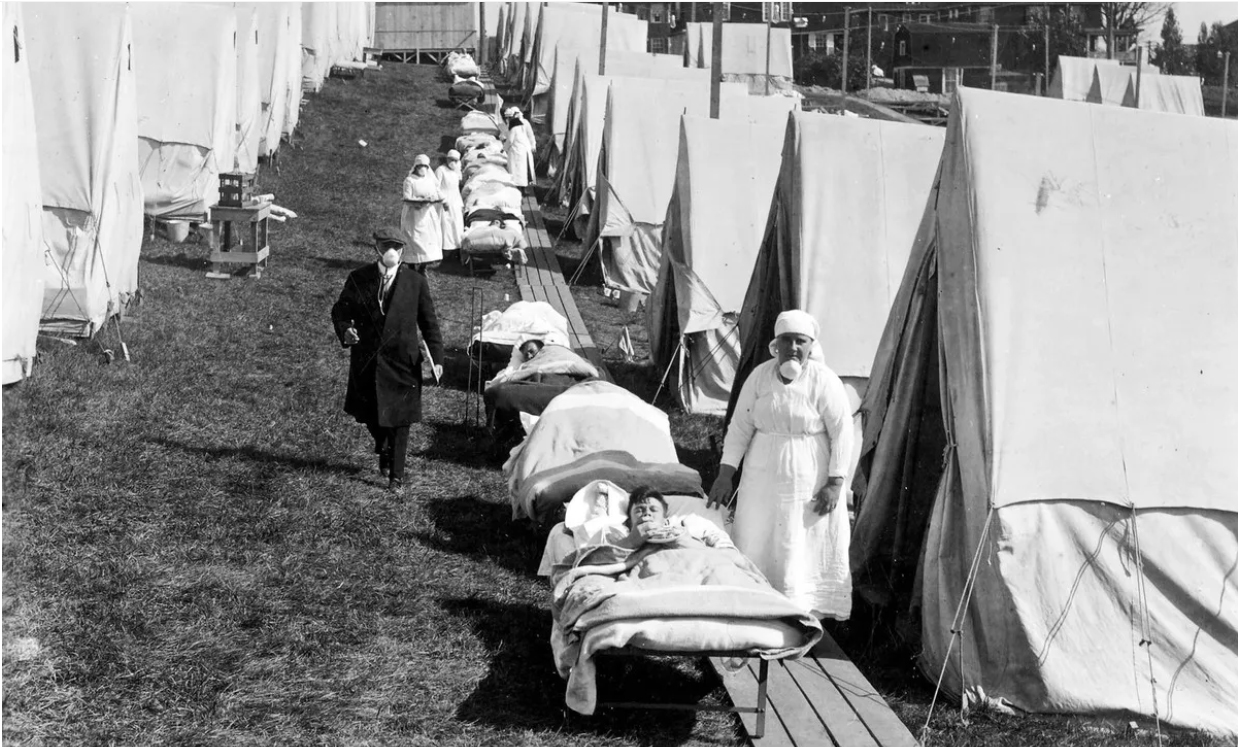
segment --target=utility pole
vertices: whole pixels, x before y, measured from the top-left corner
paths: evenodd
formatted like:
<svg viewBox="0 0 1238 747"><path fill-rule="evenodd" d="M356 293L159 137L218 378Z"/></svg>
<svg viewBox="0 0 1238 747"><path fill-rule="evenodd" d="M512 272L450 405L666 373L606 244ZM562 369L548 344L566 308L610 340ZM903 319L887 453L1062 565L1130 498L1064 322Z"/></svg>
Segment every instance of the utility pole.
<svg viewBox="0 0 1238 747"><path fill-rule="evenodd" d="M848 6L844 8L844 25L843 48L841 76L841 86L842 92L845 98L847 92L848 74L849 48L850 14L850 8Z"/></svg>
<svg viewBox="0 0 1238 747"><path fill-rule="evenodd" d="M1050 21L1051 19L1050 10L1047 2L1044 6L1044 60L1045 64L1044 83L1044 95L1048 96L1047 91L1051 74L1050 32Z"/></svg>
<svg viewBox="0 0 1238 747"><path fill-rule="evenodd" d="M479 16L479 35L478 62L479 66L484 68L486 64L487 51L486 28L485 2L478 2Z"/></svg>
<svg viewBox="0 0 1238 747"><path fill-rule="evenodd" d="M1229 73L1230 55L1230 51L1224 51L1224 58L1223 80L1222 93L1221 116L1223 119L1226 115L1227 109L1228 87Z"/></svg>
<svg viewBox="0 0 1238 747"><path fill-rule="evenodd" d="M873 29L872 8L870 3L868 10L866 41L867 41L866 60L866 97L872 87L872 37Z"/></svg>
<svg viewBox="0 0 1238 747"><path fill-rule="evenodd" d="M605 75L606 62L607 34L609 3L605 2L602 5L601 33L599 59L599 75Z"/></svg>
<svg viewBox="0 0 1238 747"><path fill-rule="evenodd" d="M994 24L992 28L991 41L991 55L990 68L991 90L996 90L997 74L998 31L998 25Z"/></svg>
<svg viewBox="0 0 1238 747"><path fill-rule="evenodd" d="M722 74L722 54L723 32L722 23L723 3L715 1L712 5L712 37L710 91L710 118L719 120L720 114L720 85Z"/></svg>
<svg viewBox="0 0 1238 747"><path fill-rule="evenodd" d="M764 96L770 96L770 73L771 57L772 35L772 20L767 20L767 33L766 44L765 65Z"/></svg>
<svg viewBox="0 0 1238 747"><path fill-rule="evenodd" d="M1115 21L1114 15L1115 3L1104 3L1102 8L1106 18L1107 34L1107 59L1114 59L1114 47L1116 46Z"/></svg>
<svg viewBox="0 0 1238 747"><path fill-rule="evenodd" d="M1142 82L1143 48L1136 45L1136 77L1135 104L1134 108L1139 109L1140 105Z"/></svg>

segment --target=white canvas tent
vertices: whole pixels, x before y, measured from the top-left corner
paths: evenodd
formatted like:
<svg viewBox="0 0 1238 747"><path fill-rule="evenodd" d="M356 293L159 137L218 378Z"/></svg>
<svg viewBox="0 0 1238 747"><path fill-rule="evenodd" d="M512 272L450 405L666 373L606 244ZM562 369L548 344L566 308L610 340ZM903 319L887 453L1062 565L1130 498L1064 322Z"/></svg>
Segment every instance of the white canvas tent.
<svg viewBox="0 0 1238 747"><path fill-rule="evenodd" d="M547 94L551 92L557 50L565 48L600 48L602 6L572 3L556 3L545 8L541 14L534 40L534 65L530 88L525 91L531 102L531 116L541 119L548 110ZM612 12L607 17L607 51L623 51L645 53L648 43L648 22L640 19L636 15ZM594 51L595 64L598 52Z"/></svg>
<svg viewBox="0 0 1238 747"><path fill-rule="evenodd" d="M941 128L871 119L796 113L788 119L780 172L762 242L746 292L739 323L742 351L728 407L728 417L743 383L756 366L770 357L767 345L773 337L775 319L782 310L795 308L807 311L820 323L820 343L828 366L841 377L854 406L858 405L867 385L874 354L927 201L945 138Z"/></svg>
<svg viewBox="0 0 1238 747"><path fill-rule="evenodd" d="M258 85L261 107L259 122L259 155L269 156L278 150L284 125L288 115L290 82L294 76L289 67L293 56L290 48L294 45L299 60L299 23L294 35L292 25L291 3L249 3L256 10L259 45L259 70ZM294 75L299 88L299 67Z"/></svg>
<svg viewBox="0 0 1238 747"><path fill-rule="evenodd" d="M1138 75L1134 67L1116 66L1097 66L1093 72L1093 81L1086 100L1090 102L1137 108L1150 111L1205 116L1200 78L1192 76L1178 76L1158 74L1154 68L1145 68L1142 75ZM1136 96L1137 85L1140 92Z"/></svg>
<svg viewBox="0 0 1238 747"><path fill-rule="evenodd" d="M330 2L301 2L302 39L301 74L305 87L314 92L320 91L333 63L337 44L335 26L337 17L334 4Z"/></svg>
<svg viewBox="0 0 1238 747"><path fill-rule="evenodd" d="M539 155L553 176L562 168L570 133L579 122L580 102L584 88L582 81L584 75L597 73L600 51L597 47L573 48L560 46L557 51L547 115L551 137L547 138L548 144ZM611 76L708 80L707 73L703 76L699 70L684 68L680 56L607 49L607 75Z"/></svg>
<svg viewBox="0 0 1238 747"><path fill-rule="evenodd" d="M722 74L725 81L746 83L754 96L793 89L791 28L775 28L763 23L724 23L722 27L723 37ZM712 64L713 32L711 23L689 22L686 27L685 63L691 67L710 68Z"/></svg>
<svg viewBox="0 0 1238 747"><path fill-rule="evenodd" d="M257 10L252 4L235 4L237 23L236 60L237 77L236 102L236 153L233 171L244 173L253 173L257 170L260 151L262 107L259 60L260 49Z"/></svg>
<svg viewBox="0 0 1238 747"><path fill-rule="evenodd" d="M6 386L30 375L36 354L36 341L43 298L44 251L43 247L41 189L34 103L32 98L29 56L21 3L4 3L3 8L3 28L14 32L3 34L3 179L2 254L3 277L2 382Z"/></svg>
<svg viewBox="0 0 1238 747"><path fill-rule="evenodd" d="M146 213L153 216L201 215L218 201L218 175L235 167L237 83L236 54L237 15L230 7L189 3L152 2L132 4L134 71L137 77L139 156Z"/></svg>
<svg viewBox="0 0 1238 747"><path fill-rule="evenodd" d="M143 194L139 166L137 79L142 49L131 36L131 6L118 3L40 3L25 5L28 54L38 130L39 171L42 194L42 233L47 257L41 326L48 331L79 336L93 336L110 316L121 312L137 289L138 261L143 229ZM232 19L230 9L202 9ZM232 143L231 126L225 139ZM229 46L226 57L235 59Z"/></svg>
<svg viewBox="0 0 1238 747"><path fill-rule="evenodd" d="M870 479L851 545L856 576L884 576L879 559L897 535L908 552L903 584L921 615L921 668L954 695L975 687L1027 711L1065 713L1131 712L1194 728L1238 735L1238 501L1234 435L1238 418L1238 125L1218 119L1174 117L961 88L954 99L938 183L883 336L866 398L865 458Z"/></svg>
<svg viewBox="0 0 1238 747"><path fill-rule="evenodd" d="M741 349L737 321L760 245L780 167L786 115L769 117L761 124L696 116L682 116L678 160L662 238L662 260L655 289L647 306L647 325L652 356L660 371L678 358L678 383L674 388L686 412L724 415Z"/></svg>
<svg viewBox="0 0 1238 747"><path fill-rule="evenodd" d="M299 122L299 115L303 94L302 81L303 43L303 3L294 2L289 4L289 23L290 35L293 41L288 48L288 58L284 61L287 68L287 98L286 111L282 128L282 135L292 137Z"/></svg>
<svg viewBox="0 0 1238 747"><path fill-rule="evenodd" d="M647 294L654 290L661 253L661 231L674 182L678 146L679 118L682 114L710 115L710 86L693 81L619 78L612 80L608 93L604 130L594 186L596 204L584 239L587 245L598 249L605 284L612 289ZM725 119L731 98L747 98L746 83L721 83L721 114Z"/></svg>
<svg viewBox="0 0 1238 747"><path fill-rule="evenodd" d="M524 30L525 20L530 3L522 2L514 2L509 4L509 12L506 19L507 25L504 36L501 54L501 73L508 78L513 77L517 70L517 62L522 50L521 48Z"/></svg>
<svg viewBox="0 0 1238 747"><path fill-rule="evenodd" d="M1049 97L1073 101L1087 101L1092 90L1095 76L1094 71L1097 66L1117 68L1121 65L1117 60L1090 58L1059 55L1058 62L1047 92Z"/></svg>

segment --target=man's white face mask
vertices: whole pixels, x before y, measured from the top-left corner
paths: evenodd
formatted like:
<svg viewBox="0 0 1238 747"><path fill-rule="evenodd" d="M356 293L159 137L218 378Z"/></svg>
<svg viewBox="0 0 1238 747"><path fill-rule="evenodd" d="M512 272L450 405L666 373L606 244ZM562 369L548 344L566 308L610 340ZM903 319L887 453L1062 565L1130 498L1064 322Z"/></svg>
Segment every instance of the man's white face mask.
<svg viewBox="0 0 1238 747"><path fill-rule="evenodd" d="M396 267L401 261L403 248L389 247L384 250L381 259L383 266L389 269Z"/></svg>

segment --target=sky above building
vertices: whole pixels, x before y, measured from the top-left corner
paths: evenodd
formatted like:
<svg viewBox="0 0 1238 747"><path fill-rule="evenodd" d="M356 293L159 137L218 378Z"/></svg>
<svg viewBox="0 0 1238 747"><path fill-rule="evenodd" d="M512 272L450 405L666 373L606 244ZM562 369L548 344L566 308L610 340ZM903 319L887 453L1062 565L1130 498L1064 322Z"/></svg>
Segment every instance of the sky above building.
<svg viewBox="0 0 1238 747"><path fill-rule="evenodd" d="M1238 20L1238 2L1211 2L1196 1L1192 2L1174 2L1173 8L1182 32L1183 43L1194 44L1197 40L1200 22L1210 25L1216 21L1228 23ZM1161 20L1159 19L1146 30L1143 41L1160 42Z"/></svg>

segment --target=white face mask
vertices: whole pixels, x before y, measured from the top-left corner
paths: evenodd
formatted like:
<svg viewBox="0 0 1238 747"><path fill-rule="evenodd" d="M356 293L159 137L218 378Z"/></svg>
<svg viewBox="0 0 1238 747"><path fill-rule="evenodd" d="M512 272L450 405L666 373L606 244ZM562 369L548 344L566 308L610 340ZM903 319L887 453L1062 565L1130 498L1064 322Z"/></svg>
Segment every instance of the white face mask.
<svg viewBox="0 0 1238 747"><path fill-rule="evenodd" d="M388 248L383 253L380 260L384 267L390 269L396 267L400 262L402 255L402 249L392 248Z"/></svg>
<svg viewBox="0 0 1238 747"><path fill-rule="evenodd" d="M802 372L803 368L802 364L796 359L790 359L780 364L779 371L782 377L790 381L794 381L799 377Z"/></svg>

